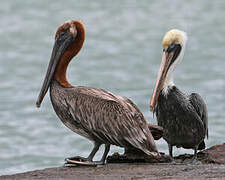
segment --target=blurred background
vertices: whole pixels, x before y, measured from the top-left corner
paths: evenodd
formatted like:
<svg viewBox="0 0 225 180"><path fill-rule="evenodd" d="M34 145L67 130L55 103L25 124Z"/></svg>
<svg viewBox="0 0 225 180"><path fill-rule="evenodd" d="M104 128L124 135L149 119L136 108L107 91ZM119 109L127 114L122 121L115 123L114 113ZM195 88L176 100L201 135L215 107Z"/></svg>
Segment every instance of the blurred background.
<svg viewBox="0 0 225 180"><path fill-rule="evenodd" d="M119 95L126 96L134 101L144 114L149 123L158 124L149 109L149 104L161 60L162 49L161 42L163 35L172 28L178 28L187 32L189 39L183 60L176 70L175 75L175 83L184 93L199 92L207 103L209 115L209 138L206 142L207 147L217 144L224 143L225 115L224 91L225 87L225 22L225 2L219 0L209 1L201 0L197 1L193 0L185 1L176 0L152 1L146 0L140 1L136 0L113 1L97 0L99 1L78 0L56 1L46 0L28 0L1 0L0 13L0 125L0 174L9 174L63 165L65 157L77 155L87 156L93 146L89 141L72 132L63 125L54 112L48 94L45 98L40 109L35 108L35 103L38 96L51 54L56 29L65 21L71 19L82 20L86 28L86 38L84 46L78 56L71 62L68 72L68 78L72 85L81 85L102 88ZM160 151L168 153L167 144L163 139L156 142ZM174 148L175 155L194 152ZM113 146L111 149L110 154L116 151L122 153L123 149ZM97 154L97 158L101 158L101 152Z"/></svg>

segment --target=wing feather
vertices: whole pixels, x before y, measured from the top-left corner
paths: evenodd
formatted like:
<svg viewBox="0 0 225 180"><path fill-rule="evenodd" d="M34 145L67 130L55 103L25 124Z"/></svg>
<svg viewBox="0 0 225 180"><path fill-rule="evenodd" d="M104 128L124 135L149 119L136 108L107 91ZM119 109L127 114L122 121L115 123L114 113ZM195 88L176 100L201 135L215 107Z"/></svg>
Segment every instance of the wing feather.
<svg viewBox="0 0 225 180"><path fill-rule="evenodd" d="M76 88L76 93L73 93L73 97L68 97L67 102L71 106L70 110L74 117L76 114L77 121L81 123L84 127L105 143L113 144L124 147L131 146L138 148L150 155L152 151L157 152L157 149L154 140L145 120L143 115L134 103L130 100L126 98L119 96L114 95L104 90L92 88L82 87Z"/></svg>
<svg viewBox="0 0 225 180"><path fill-rule="evenodd" d="M192 93L189 97L189 99L192 105L195 109L197 113L201 119L204 125L205 131L206 129L206 135L208 139L208 114L206 105L204 101L200 95L196 93Z"/></svg>

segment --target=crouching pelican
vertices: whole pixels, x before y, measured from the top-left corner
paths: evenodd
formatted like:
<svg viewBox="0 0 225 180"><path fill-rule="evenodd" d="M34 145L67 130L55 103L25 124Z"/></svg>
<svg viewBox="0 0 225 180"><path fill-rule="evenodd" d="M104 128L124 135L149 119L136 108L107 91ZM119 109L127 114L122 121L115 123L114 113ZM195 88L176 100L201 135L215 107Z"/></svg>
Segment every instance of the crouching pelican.
<svg viewBox="0 0 225 180"><path fill-rule="evenodd" d="M205 148L204 138L207 136L208 139L208 118L206 105L203 100L199 94L195 93L188 95L183 94L173 83L173 73L175 68L178 63L183 57L185 47L187 39L186 33L177 29L173 29L165 34L162 42L163 50L162 60L161 64L150 105L150 110L153 110L156 114L158 125L163 127L164 131L163 137L168 144L169 150L169 155L173 158L172 149L173 151L173 146L194 149L194 157L196 159L197 151Z"/></svg>
<svg viewBox="0 0 225 180"><path fill-rule="evenodd" d="M81 48L85 39L85 29L83 24L79 21L70 20L61 25L56 32L55 38L55 42L46 75L38 98L36 103L37 107L40 107L42 101L50 86L50 96L53 107L60 120L70 129L78 134L87 138L94 143L94 147L89 156L85 158L78 156L66 159L67 163L73 163L77 164L92 165L104 164L105 160L110 149L110 144L128 148L135 148L139 149L148 155L153 156L158 155L158 153L154 140L143 115L134 103L130 100L128 98L115 95L105 90L81 86L73 86L67 81L66 74L67 67L72 58L77 55ZM92 161L101 144L105 144L105 150L100 161Z"/></svg>

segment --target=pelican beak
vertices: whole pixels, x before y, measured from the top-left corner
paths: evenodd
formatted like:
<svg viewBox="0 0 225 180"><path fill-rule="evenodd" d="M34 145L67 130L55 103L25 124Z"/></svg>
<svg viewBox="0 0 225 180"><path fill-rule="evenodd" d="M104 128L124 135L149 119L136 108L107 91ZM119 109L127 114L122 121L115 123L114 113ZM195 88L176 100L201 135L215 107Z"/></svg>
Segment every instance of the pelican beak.
<svg viewBox="0 0 225 180"><path fill-rule="evenodd" d="M172 43L166 50L167 51L163 51L162 59L159 72L158 75L154 90L150 104L150 111L153 111L155 107L157 104L158 98L163 87L168 71L171 66L177 58L181 51L182 46L179 44Z"/></svg>
<svg viewBox="0 0 225 180"><path fill-rule="evenodd" d="M56 68L61 58L65 52L66 50L73 40L74 39L72 35L68 33L64 33L60 35L59 36L56 40L54 45L51 57L48 67L46 75L41 89L40 93L36 102L36 106L39 108L45 95L47 92L54 75Z"/></svg>
<svg viewBox="0 0 225 180"><path fill-rule="evenodd" d="M150 104L150 111L153 111L157 103L159 95L163 86L165 80L169 67L170 64L172 59L173 59L174 53L175 52L171 52L169 53L164 51L162 57L162 59L159 72L158 75L154 90Z"/></svg>

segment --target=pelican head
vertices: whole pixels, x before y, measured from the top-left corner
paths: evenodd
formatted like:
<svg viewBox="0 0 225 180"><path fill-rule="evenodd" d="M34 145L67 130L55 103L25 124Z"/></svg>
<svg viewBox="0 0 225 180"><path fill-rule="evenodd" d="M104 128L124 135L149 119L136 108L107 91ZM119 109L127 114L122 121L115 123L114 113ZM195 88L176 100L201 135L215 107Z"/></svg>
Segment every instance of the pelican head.
<svg viewBox="0 0 225 180"><path fill-rule="evenodd" d="M183 56L186 43L187 39L187 37L186 33L180 30L176 29L171 29L173 30L168 31L163 38L162 42L163 52L161 64L157 79L154 90L152 98L150 104L150 110L154 110L155 107L157 103L159 95L161 91L166 95L168 92L169 88L173 86L174 85L173 80L173 73L176 66L181 60Z"/></svg>
<svg viewBox="0 0 225 180"><path fill-rule="evenodd" d="M44 97L47 92L53 78L55 78L62 86L66 86L67 87L71 86L68 82L66 78L66 70L69 63L72 58L78 53L82 46L84 41L85 36L84 27L83 23L80 21L71 20L64 22L57 30L55 36L55 42L50 60L45 78L36 104L37 108L38 106L39 108Z"/></svg>

